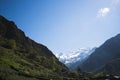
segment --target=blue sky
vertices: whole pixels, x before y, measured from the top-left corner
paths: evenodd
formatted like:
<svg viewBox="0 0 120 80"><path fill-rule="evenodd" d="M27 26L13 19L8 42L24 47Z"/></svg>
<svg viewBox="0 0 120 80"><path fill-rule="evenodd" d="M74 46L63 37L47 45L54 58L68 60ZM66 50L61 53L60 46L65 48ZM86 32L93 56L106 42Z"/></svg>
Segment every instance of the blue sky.
<svg viewBox="0 0 120 80"><path fill-rule="evenodd" d="M61 53L68 53L69 51L76 50L80 48L97 47L104 43L106 40L120 33L120 0L0 0L0 15L2 15L8 19L14 21L18 27L24 31L27 36L39 43L41 43L45 45L56 54Z"/></svg>

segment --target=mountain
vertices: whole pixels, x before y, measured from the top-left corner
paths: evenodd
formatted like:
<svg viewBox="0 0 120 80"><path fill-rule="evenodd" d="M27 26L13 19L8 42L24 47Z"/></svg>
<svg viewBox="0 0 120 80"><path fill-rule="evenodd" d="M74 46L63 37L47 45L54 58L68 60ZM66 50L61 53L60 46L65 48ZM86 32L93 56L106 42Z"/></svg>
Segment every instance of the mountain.
<svg viewBox="0 0 120 80"><path fill-rule="evenodd" d="M120 58L116 58L118 59L113 59L113 60L109 62L98 71L101 72L103 71L108 74L119 75L120 75Z"/></svg>
<svg viewBox="0 0 120 80"><path fill-rule="evenodd" d="M90 54L95 51L96 47L91 49L89 48L81 48L77 51L74 51L70 53L66 54L60 53L62 54L57 55L57 56L59 60L60 61L65 64L65 65L71 69L76 69L83 61L84 63L85 58L86 60Z"/></svg>
<svg viewBox="0 0 120 80"><path fill-rule="evenodd" d="M78 76L76 72L72 71L69 70L65 65L60 62L59 61L53 53L45 46L41 44L37 43L28 37L27 37L23 31L18 28L17 27L13 21L10 21L6 19L2 16L0 16L0 80L63 80L63 79L67 80L68 78L72 80L72 79L76 79Z"/></svg>
<svg viewBox="0 0 120 80"><path fill-rule="evenodd" d="M81 64L80 67L83 71L88 72L92 72L101 71L105 72L109 74L113 74L113 75L115 74L120 75L120 34L116 35L116 36L111 38L108 40L102 45L98 48L90 55L88 59L84 61L85 62Z"/></svg>

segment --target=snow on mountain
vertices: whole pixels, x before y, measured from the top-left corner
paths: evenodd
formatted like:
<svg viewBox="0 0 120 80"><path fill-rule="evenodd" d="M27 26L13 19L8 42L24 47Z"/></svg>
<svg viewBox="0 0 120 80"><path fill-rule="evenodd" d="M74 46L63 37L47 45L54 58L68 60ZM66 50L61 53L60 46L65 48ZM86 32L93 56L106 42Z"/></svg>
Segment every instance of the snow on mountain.
<svg viewBox="0 0 120 80"><path fill-rule="evenodd" d="M91 48L93 49L89 48L80 48L79 50L75 51L65 54L61 53L57 55L56 55L59 60L60 61L65 64L65 65L69 67L70 66L75 63L79 61L79 62L82 61L88 57L91 53L95 51L96 48Z"/></svg>

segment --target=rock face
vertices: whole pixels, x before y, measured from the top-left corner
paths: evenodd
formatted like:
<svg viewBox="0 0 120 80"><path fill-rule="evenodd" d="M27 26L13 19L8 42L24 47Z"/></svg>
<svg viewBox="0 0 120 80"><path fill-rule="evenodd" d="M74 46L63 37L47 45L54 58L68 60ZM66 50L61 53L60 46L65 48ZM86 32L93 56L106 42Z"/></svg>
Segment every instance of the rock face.
<svg viewBox="0 0 120 80"><path fill-rule="evenodd" d="M20 45L25 48L23 49L26 50L27 53L28 49L26 48L33 47L39 54L43 54L44 56L48 56L46 55L50 56L54 56L55 57L51 51L49 50L47 50L49 49L41 44L39 44L27 37L25 35L23 31L17 28L17 27L14 23L14 22L6 20L5 18L1 16L0 19L0 36L6 38L7 39L11 39L15 40L17 44L15 45L20 46Z"/></svg>
<svg viewBox="0 0 120 80"><path fill-rule="evenodd" d="M120 68L119 70L120 66L120 34L116 35L118 36L113 37L105 42L105 43L95 50L95 52L93 52L85 62L81 65L80 66L83 71L88 72L92 72L101 71L105 72L104 71L111 74L116 74L120 75Z"/></svg>
<svg viewBox="0 0 120 80"><path fill-rule="evenodd" d="M55 80L58 79L62 80L64 77L66 78L72 75L74 73L71 73L65 65L58 61L58 60L52 52L45 46L41 44L37 43L29 38L25 36L24 32L22 30L18 29L14 22L8 20L1 16L0 17L0 80L46 80L51 79Z"/></svg>

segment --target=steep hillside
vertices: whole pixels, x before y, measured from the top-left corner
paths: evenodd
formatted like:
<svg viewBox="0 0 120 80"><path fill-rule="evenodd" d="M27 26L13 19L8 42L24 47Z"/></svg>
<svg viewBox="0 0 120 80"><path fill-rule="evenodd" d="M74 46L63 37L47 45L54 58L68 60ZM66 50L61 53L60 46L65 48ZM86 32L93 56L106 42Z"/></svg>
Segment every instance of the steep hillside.
<svg viewBox="0 0 120 80"><path fill-rule="evenodd" d="M119 58L120 58L120 34L118 34L118 35L108 40L102 45L97 49L96 48L95 52L93 52L85 62L81 65L80 66L83 71L90 72L95 72L102 69L105 65L106 67L104 69L106 72L112 70L114 71L117 70L118 71L114 74L116 74L120 75L120 69L117 67L120 67L120 65L119 60L115 60ZM109 67L111 66L107 67L109 65L114 66L114 68L115 70L114 70L111 68ZM112 72L113 74L115 73L113 72ZM117 65L114 65L115 64Z"/></svg>
<svg viewBox="0 0 120 80"><path fill-rule="evenodd" d="M103 71L108 74L116 75L120 75L120 58L116 58L118 59L115 59L109 62L101 68L102 69L98 71L100 72Z"/></svg>
<svg viewBox="0 0 120 80"><path fill-rule="evenodd" d="M17 28L17 27L14 22L8 20L1 16L0 17L0 80L48 80L52 79L53 80L60 80L72 78L76 78L78 73L69 71L67 67L60 62L58 60L49 49L45 46L41 44L37 43L29 38L25 36L24 32Z"/></svg>

